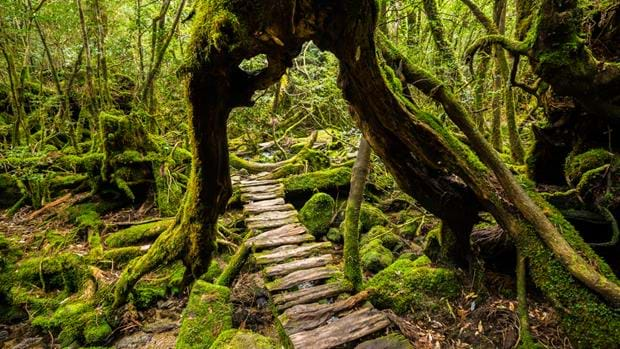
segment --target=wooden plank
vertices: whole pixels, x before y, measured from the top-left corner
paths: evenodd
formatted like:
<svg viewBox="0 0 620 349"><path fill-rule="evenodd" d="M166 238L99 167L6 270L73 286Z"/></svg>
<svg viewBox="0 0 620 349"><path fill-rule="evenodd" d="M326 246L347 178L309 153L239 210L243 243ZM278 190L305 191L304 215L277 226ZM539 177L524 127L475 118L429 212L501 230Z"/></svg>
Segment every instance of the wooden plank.
<svg viewBox="0 0 620 349"><path fill-rule="evenodd" d="M291 258L299 258L306 257L315 252L332 247L331 242L321 242L317 243L310 243L299 246L283 246L276 249L260 253L254 254L257 264L268 264L281 262Z"/></svg>
<svg viewBox="0 0 620 349"><path fill-rule="evenodd" d="M326 254L321 256L306 258L308 259L297 260L290 262L271 266L264 269L263 272L265 275L270 277L283 275L299 270L313 268L327 265L333 262L334 258L331 254Z"/></svg>
<svg viewBox="0 0 620 349"><path fill-rule="evenodd" d="M292 217L263 221L246 222L247 229L256 230L260 229L262 230L275 228L299 222L297 215Z"/></svg>
<svg viewBox="0 0 620 349"><path fill-rule="evenodd" d="M373 308L363 308L333 322L309 331L300 332L290 336L291 341L295 349L304 349L308 348L317 349L324 349L333 348L361 338L381 330L392 324L385 314Z"/></svg>
<svg viewBox="0 0 620 349"><path fill-rule="evenodd" d="M282 193L271 192L269 193L247 193L241 194L240 198L242 202L251 202L264 200L273 199L280 197L284 194Z"/></svg>
<svg viewBox="0 0 620 349"><path fill-rule="evenodd" d="M286 225L275 229L264 232L248 240L253 241L264 239L271 239L283 237L287 236L291 236L303 234L307 232L306 228L298 224L289 224L291 225Z"/></svg>
<svg viewBox="0 0 620 349"><path fill-rule="evenodd" d="M282 205L286 203L282 197L278 197L278 198L271 199L259 201L257 201L244 205L244 209L252 209L262 207L277 205Z"/></svg>
<svg viewBox="0 0 620 349"><path fill-rule="evenodd" d="M242 188L248 187L259 186L274 184L280 183L280 180L276 179L266 179L262 180L239 180L239 186Z"/></svg>
<svg viewBox="0 0 620 349"><path fill-rule="evenodd" d="M284 310L296 305L310 303L332 297L334 297L342 293L351 291L351 285L343 282L335 282L306 288L295 291L278 294L273 297L273 300L279 311Z"/></svg>
<svg viewBox="0 0 620 349"><path fill-rule="evenodd" d="M283 314L278 317L280 321L289 336L296 333L313 329L326 323L327 321L340 312L352 309L366 300L369 296L369 291L363 291L353 296L333 303L323 304L317 303L297 305L286 310Z"/></svg>
<svg viewBox="0 0 620 349"><path fill-rule="evenodd" d="M311 242L315 240L314 236L310 234L302 234L298 235L278 237L270 239L264 239L256 240L251 243L251 246L256 250L268 248L272 248L284 245L290 245Z"/></svg>
<svg viewBox="0 0 620 349"><path fill-rule="evenodd" d="M242 187L241 190L242 193L253 193L274 192L279 192L284 190L284 185L279 183L277 184L273 184L260 186L256 186Z"/></svg>
<svg viewBox="0 0 620 349"><path fill-rule="evenodd" d="M295 210L294 206L290 204L280 204L282 205L260 206L256 206L244 207L243 212L246 216L250 215L251 214L256 214L265 212L276 211L291 211Z"/></svg>
<svg viewBox="0 0 620 349"><path fill-rule="evenodd" d="M258 222L267 222L277 220L281 220L290 218L297 217L298 213L294 211L282 211L266 212L251 216L246 218L245 220L247 224Z"/></svg>
<svg viewBox="0 0 620 349"><path fill-rule="evenodd" d="M324 266L320 267L295 271L283 277L270 282L265 285L268 290L272 292L277 291L285 290L306 282L316 281L326 279L340 273L338 269L334 266Z"/></svg>

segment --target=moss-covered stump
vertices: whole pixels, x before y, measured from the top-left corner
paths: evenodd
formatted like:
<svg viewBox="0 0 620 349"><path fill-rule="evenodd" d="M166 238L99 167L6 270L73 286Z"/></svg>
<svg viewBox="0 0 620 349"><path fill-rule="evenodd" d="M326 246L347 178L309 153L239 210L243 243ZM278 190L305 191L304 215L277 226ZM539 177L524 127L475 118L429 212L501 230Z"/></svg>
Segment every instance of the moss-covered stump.
<svg viewBox="0 0 620 349"><path fill-rule="evenodd" d="M176 344L176 348L180 349L191 348L208 348L212 346L219 334L232 328L232 306L230 302L230 290L226 287L214 285L197 279L192 289L187 306L183 312L181 328Z"/></svg>
<svg viewBox="0 0 620 349"><path fill-rule="evenodd" d="M394 260L394 256L392 252L381 244L381 241L376 239L370 241L362 246L360 250L361 257L361 261L363 270L372 272L376 273L382 270L391 264Z"/></svg>
<svg viewBox="0 0 620 349"><path fill-rule="evenodd" d="M275 348L275 344L268 338L248 330L230 329L222 332L217 338L210 348L215 349L270 349Z"/></svg>
<svg viewBox="0 0 620 349"><path fill-rule="evenodd" d="M410 311L421 312L437 310L441 306L439 300L443 298L450 299L459 295L459 283L454 272L447 269L428 266L426 258L422 262L400 259L378 273L366 283L366 287L373 290L370 300L377 308L390 308L400 315Z"/></svg>
<svg viewBox="0 0 620 349"><path fill-rule="evenodd" d="M71 345L75 342L86 344L101 344L112 332L112 327L107 323L102 309L95 309L91 304L83 302L75 302L61 306L50 316L38 316L33 319L32 325L38 328L55 333L59 331L58 338L59 343L64 347Z"/></svg>
<svg viewBox="0 0 620 349"><path fill-rule="evenodd" d="M362 343L355 347L355 349L413 349L413 347L405 337L399 334L390 334L385 336L370 340Z"/></svg>
<svg viewBox="0 0 620 349"><path fill-rule="evenodd" d="M335 206L335 201L330 195L323 193L317 193L309 199L299 212L299 221L306 226L311 234L318 238L324 235L328 232L329 226L331 222Z"/></svg>
<svg viewBox="0 0 620 349"><path fill-rule="evenodd" d="M378 240L383 246L392 251L396 251L402 248L403 244L399 237L395 234L388 228L378 225L376 225L370 229L367 234L364 235L361 240L361 244L364 245L374 240Z"/></svg>
<svg viewBox="0 0 620 349"><path fill-rule="evenodd" d="M155 239L173 223L174 219L165 219L160 221L137 225L115 232L108 236L105 240L105 244L109 247L116 248L145 243Z"/></svg>

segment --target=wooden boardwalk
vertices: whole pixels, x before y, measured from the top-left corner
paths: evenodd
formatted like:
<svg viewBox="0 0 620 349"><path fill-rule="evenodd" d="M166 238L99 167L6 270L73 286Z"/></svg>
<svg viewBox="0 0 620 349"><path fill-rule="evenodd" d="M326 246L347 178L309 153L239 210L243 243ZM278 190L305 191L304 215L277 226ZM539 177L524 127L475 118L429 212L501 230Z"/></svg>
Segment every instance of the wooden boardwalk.
<svg viewBox="0 0 620 349"><path fill-rule="evenodd" d="M256 235L246 242L250 244L255 262L261 267L271 299L277 312L278 318L295 349L318 349L339 347L355 341L387 328L392 324L385 314L377 310L367 302L368 292L363 292L346 297L351 291L350 284L344 280L338 255L330 242L318 242L298 220L295 208L284 201L284 186L277 180L257 180L239 180L246 224Z"/></svg>

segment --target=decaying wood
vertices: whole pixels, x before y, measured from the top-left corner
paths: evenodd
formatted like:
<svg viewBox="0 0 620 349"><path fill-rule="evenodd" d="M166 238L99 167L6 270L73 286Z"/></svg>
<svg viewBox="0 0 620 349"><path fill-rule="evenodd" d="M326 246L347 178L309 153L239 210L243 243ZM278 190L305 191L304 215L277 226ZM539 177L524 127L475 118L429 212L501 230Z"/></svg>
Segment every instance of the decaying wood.
<svg viewBox="0 0 620 349"><path fill-rule="evenodd" d="M279 294L274 296L273 300L276 305L278 310L284 310L296 305L309 303L336 296L344 292L348 292L352 289L349 284L339 282L335 282L322 285L306 288L296 291Z"/></svg>
<svg viewBox="0 0 620 349"><path fill-rule="evenodd" d="M264 193L247 193L241 194L241 201L246 202L251 202L264 200L273 199L277 198L282 196L283 193L273 192L268 192Z"/></svg>
<svg viewBox="0 0 620 349"><path fill-rule="evenodd" d="M244 209L246 210L250 210L262 207L272 206L277 205L282 205L286 203L282 197L278 197L276 198L259 201L255 201L244 205Z"/></svg>
<svg viewBox="0 0 620 349"><path fill-rule="evenodd" d="M301 349L305 348L320 349L332 348L355 340L380 330L392 324L385 314L373 308L363 308L333 322L310 331L300 332L290 336L290 338L295 348Z"/></svg>
<svg viewBox="0 0 620 349"><path fill-rule="evenodd" d="M352 309L367 299L369 295L369 291L363 291L346 299L329 304L321 304L317 303L297 305L286 310L283 314L278 317L289 336L299 332L311 330L324 324L335 315L343 311Z"/></svg>
<svg viewBox="0 0 620 349"><path fill-rule="evenodd" d="M264 180L240 180L239 185L242 188L252 187L259 186L275 184L280 182L279 180L271 179L268 179Z"/></svg>
<svg viewBox="0 0 620 349"><path fill-rule="evenodd" d="M257 214L265 212L284 211L290 211L294 210L294 206L290 204L280 204L282 205L260 206L256 206L244 207L243 212L246 215Z"/></svg>
<svg viewBox="0 0 620 349"><path fill-rule="evenodd" d="M251 224L251 223L266 222L271 222L271 221L287 219L297 217L297 211L293 210L291 211L279 211L265 212L255 215L249 217L245 219L246 223Z"/></svg>
<svg viewBox="0 0 620 349"><path fill-rule="evenodd" d="M299 235L285 236L268 239L259 239L252 242L251 245L255 250L258 250L268 248L272 248L284 245L300 244L302 243L314 241L314 236L310 234L301 234Z"/></svg>
<svg viewBox="0 0 620 349"><path fill-rule="evenodd" d="M261 253L255 254L256 264L265 264L281 262L291 258L299 258L306 257L315 252L329 248L333 245L329 242L321 242L319 243L311 243L299 246L293 246L291 245L279 247L279 248Z"/></svg>
<svg viewBox="0 0 620 349"><path fill-rule="evenodd" d="M336 267L332 266L323 266L325 267L320 267L295 271L283 277L266 284L267 289L271 291L276 291L285 290L306 282L321 280L329 278L340 273Z"/></svg>
<svg viewBox="0 0 620 349"><path fill-rule="evenodd" d="M296 215L292 217L262 221L246 222L248 229L256 230L259 229L269 229L279 227L290 224L296 223L299 221Z"/></svg>
<svg viewBox="0 0 620 349"><path fill-rule="evenodd" d="M275 265L265 268L263 271L265 275L271 277L283 275L299 270L314 268L327 265L333 262L334 258L331 254L326 254L321 256L306 258L308 259L296 260L291 262L280 264Z"/></svg>

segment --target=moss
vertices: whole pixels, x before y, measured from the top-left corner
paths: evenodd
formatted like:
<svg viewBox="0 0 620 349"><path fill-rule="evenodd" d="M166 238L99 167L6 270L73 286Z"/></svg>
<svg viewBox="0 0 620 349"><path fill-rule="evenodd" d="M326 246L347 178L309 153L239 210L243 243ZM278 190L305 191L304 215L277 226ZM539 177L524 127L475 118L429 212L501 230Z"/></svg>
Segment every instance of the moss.
<svg viewBox="0 0 620 349"><path fill-rule="evenodd" d="M145 282L139 282L134 288L132 292L132 303L139 309L145 309L155 304L157 301L165 298L167 294L167 289L166 285L161 283Z"/></svg>
<svg viewBox="0 0 620 349"><path fill-rule="evenodd" d="M18 185L17 180L13 175L2 173L4 174L0 174L0 191L3 195L0 195L0 208L9 208L19 201L23 195Z"/></svg>
<svg viewBox="0 0 620 349"><path fill-rule="evenodd" d="M399 233L402 237L407 239L412 240L417 237L418 231L420 226L423 222L422 216L420 216L415 218L407 220L406 222L399 226Z"/></svg>
<svg viewBox="0 0 620 349"><path fill-rule="evenodd" d="M189 348L209 348L213 343L221 332L232 328L232 307L230 303L230 290L226 287L210 284L201 280L197 280L193 287L186 307L182 316L182 323L177 342L176 347L180 349Z"/></svg>
<svg viewBox="0 0 620 349"><path fill-rule="evenodd" d="M323 193L317 193L312 196L305 204L299 212L299 221L306 226L310 233L316 237L324 236L328 231L332 219L335 206L335 201L330 195Z"/></svg>
<svg viewBox="0 0 620 349"><path fill-rule="evenodd" d="M137 225L132 226L126 229L120 230L108 236L105 240L105 244L109 247L121 247L145 243L153 240L156 238L173 223L173 219L165 219L160 221Z"/></svg>
<svg viewBox="0 0 620 349"><path fill-rule="evenodd" d="M360 219L360 234L363 234L367 232L373 227L379 225L384 226L389 224L389 221L386 215L379 209L375 207L370 204L365 202L361 205L359 221Z"/></svg>
<svg viewBox="0 0 620 349"><path fill-rule="evenodd" d="M112 328L103 318L97 317L92 319L87 323L83 332L84 340L85 344L95 344L104 342L105 339L112 334Z"/></svg>
<svg viewBox="0 0 620 349"><path fill-rule="evenodd" d="M16 268L18 279L23 282L32 284L45 290L58 289L63 289L71 292L75 292L80 288L88 273L84 259L80 256L72 253L65 253L50 257L37 257L24 260L19 263Z"/></svg>
<svg viewBox="0 0 620 349"><path fill-rule="evenodd" d="M355 349L374 349L378 348L387 349L413 349L413 346L409 342L403 335L396 333L391 333L391 334L381 337L364 342L358 345Z"/></svg>
<svg viewBox="0 0 620 349"><path fill-rule="evenodd" d="M342 243L343 241L343 235L342 230L338 228L333 227L328 230L328 232L326 236L329 241L336 243Z"/></svg>
<svg viewBox="0 0 620 349"><path fill-rule="evenodd" d="M212 283L221 275L223 270L222 269L219 264L216 260L212 260L206 273L201 276L200 279L210 283Z"/></svg>
<svg viewBox="0 0 620 349"><path fill-rule="evenodd" d="M212 344L211 348L216 349L237 349L241 348L248 349L270 349L276 347L274 343L268 338L248 330L233 329L224 331L218 336L216 341Z"/></svg>
<svg viewBox="0 0 620 349"><path fill-rule="evenodd" d="M103 253L103 258L102 263L108 261L112 261L117 267L122 266L129 262L135 258L140 256L146 253L146 249L139 246L131 246L127 247L116 248L107 250Z"/></svg>
<svg viewBox="0 0 620 349"><path fill-rule="evenodd" d="M450 270L441 268L435 268L428 266L420 266L424 260L418 262L405 259L400 259L378 273L366 283L366 287L373 290L370 300L376 306L383 309L390 308L400 315L410 311L420 314L425 311L436 310L441 297L451 299L459 295L459 283L454 272Z"/></svg>
<svg viewBox="0 0 620 349"><path fill-rule="evenodd" d="M288 177L283 182L287 194L308 192L321 191L326 191L335 190L339 188L347 187L350 185L351 169L344 167L338 167L325 170L312 172Z"/></svg>
<svg viewBox="0 0 620 349"><path fill-rule="evenodd" d="M573 186L577 185L584 174L589 171L611 163L614 159L615 155L601 148L596 149L592 149L586 152L580 154L567 157L565 167L565 174L567 179Z"/></svg>
<svg viewBox="0 0 620 349"><path fill-rule="evenodd" d="M55 332L59 331L58 338L59 343L63 346L68 346L75 342L82 342L86 344L95 344L100 343L112 333L112 329L103 316L103 312L96 309L89 303L83 302L73 302L60 307L50 316L41 316L35 317L32 321L32 325L38 328Z"/></svg>
<svg viewBox="0 0 620 349"><path fill-rule="evenodd" d="M373 272L375 273L381 271L392 263L394 259L392 252L382 245L380 240L375 239L363 245L360 251L362 268L367 271Z"/></svg>
<svg viewBox="0 0 620 349"><path fill-rule="evenodd" d="M378 225L373 226L368 233L361 238L361 244L364 245L374 240L378 240L385 247L392 251L396 251L403 247L401 240L389 229L385 227Z"/></svg>

